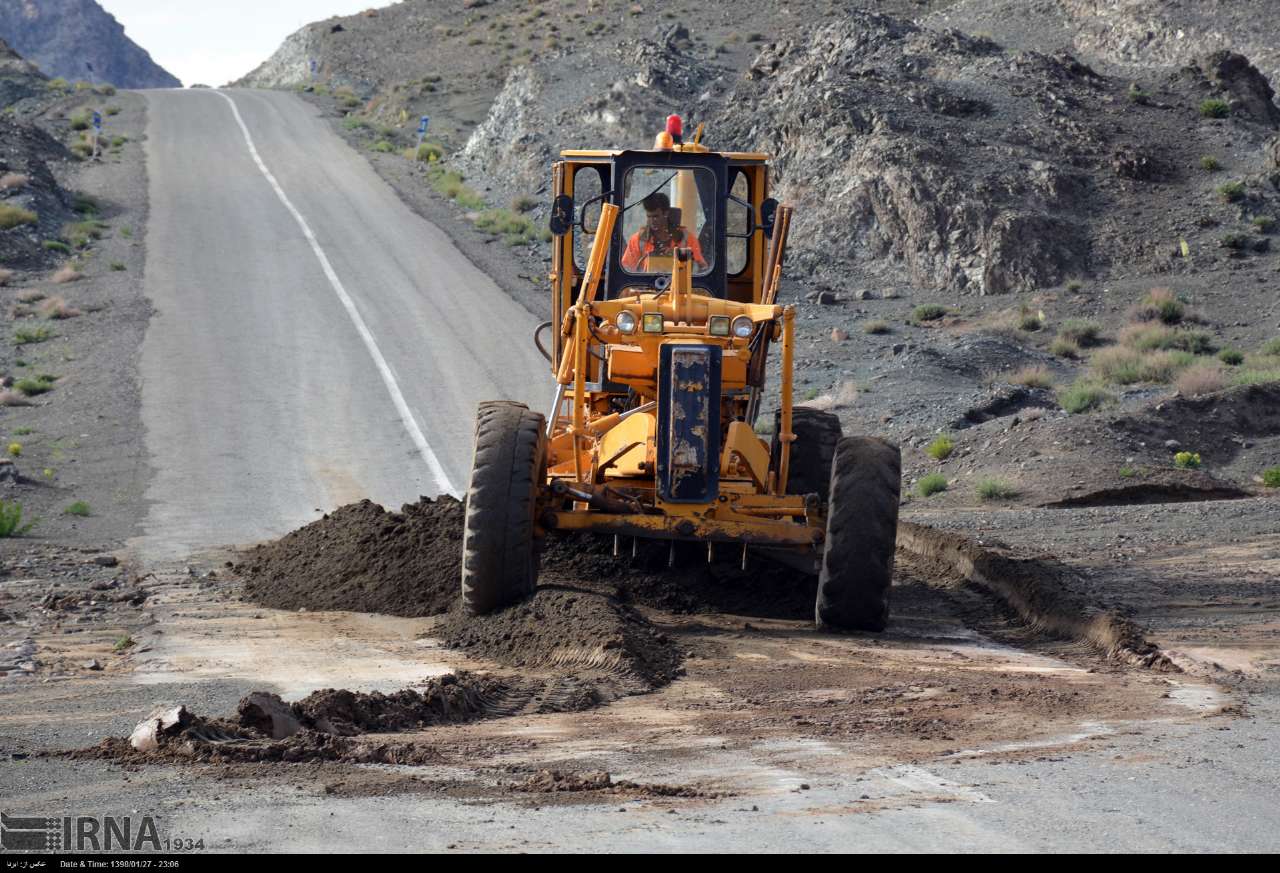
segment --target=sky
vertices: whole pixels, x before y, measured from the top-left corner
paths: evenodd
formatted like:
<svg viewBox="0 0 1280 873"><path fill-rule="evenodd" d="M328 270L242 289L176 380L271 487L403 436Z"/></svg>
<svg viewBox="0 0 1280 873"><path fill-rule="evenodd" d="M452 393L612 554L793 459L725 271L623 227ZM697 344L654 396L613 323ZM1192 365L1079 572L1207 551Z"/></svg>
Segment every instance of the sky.
<svg viewBox="0 0 1280 873"><path fill-rule="evenodd" d="M217 87L247 73L272 54L285 37L305 24L335 15L349 15L371 7L387 5L388 0L212 0L98 0L124 27L127 35L150 54L155 61L188 85L199 83Z"/></svg>

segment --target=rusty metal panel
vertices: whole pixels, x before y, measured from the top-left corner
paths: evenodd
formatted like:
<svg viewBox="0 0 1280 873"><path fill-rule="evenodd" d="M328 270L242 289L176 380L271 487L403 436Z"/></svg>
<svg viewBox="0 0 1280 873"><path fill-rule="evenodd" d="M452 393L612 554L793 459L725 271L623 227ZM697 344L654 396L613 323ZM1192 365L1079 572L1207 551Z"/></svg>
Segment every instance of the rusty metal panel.
<svg viewBox="0 0 1280 873"><path fill-rule="evenodd" d="M664 344L660 351L657 441L657 478L659 494L663 500L671 502L709 502L715 500L719 491L721 379L721 350L720 346L691 344Z"/></svg>

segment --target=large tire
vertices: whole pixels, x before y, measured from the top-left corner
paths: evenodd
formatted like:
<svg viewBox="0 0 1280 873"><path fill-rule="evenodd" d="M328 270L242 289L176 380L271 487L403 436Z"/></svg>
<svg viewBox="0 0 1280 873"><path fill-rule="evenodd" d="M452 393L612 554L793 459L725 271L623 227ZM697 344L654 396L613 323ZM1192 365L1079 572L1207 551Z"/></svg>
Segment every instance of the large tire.
<svg viewBox="0 0 1280 873"><path fill-rule="evenodd" d="M820 571L815 612L817 627L881 631L888 623L890 589L893 572L900 490L900 453L898 447L877 438L849 437L838 442L831 474L826 535Z"/></svg>
<svg viewBox="0 0 1280 873"><path fill-rule="evenodd" d="M533 594L538 571L538 556L534 540L536 500L546 463L545 418L517 403L494 401L480 404L477 416L472 472L465 503L461 589L464 609L472 615L485 615Z"/></svg>
<svg viewBox="0 0 1280 873"><path fill-rule="evenodd" d="M842 436L840 420L835 414L807 407L797 406L792 408L792 431L796 436L791 449L786 493L794 495L817 493L824 504L828 499L832 465L836 447ZM775 435L771 448L773 470L779 469L781 444L776 435L781 429L781 411L775 411Z"/></svg>

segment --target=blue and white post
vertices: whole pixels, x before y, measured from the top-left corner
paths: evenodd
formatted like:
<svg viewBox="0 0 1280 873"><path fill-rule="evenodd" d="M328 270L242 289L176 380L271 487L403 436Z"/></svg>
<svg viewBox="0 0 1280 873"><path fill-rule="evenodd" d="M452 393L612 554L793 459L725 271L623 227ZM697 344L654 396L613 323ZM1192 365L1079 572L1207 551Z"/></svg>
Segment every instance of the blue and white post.
<svg viewBox="0 0 1280 873"><path fill-rule="evenodd" d="M417 160L426 133L429 125L429 116L423 115L419 120L417 146L414 153L414 159Z"/></svg>
<svg viewBox="0 0 1280 873"><path fill-rule="evenodd" d="M93 155L96 159L100 154L100 150L102 131L102 117L99 111L95 110L92 115L92 122L94 133L94 142Z"/></svg>
<svg viewBox="0 0 1280 873"><path fill-rule="evenodd" d="M310 77L313 84L316 79L318 69L318 65L316 60L313 58L309 60Z"/></svg>

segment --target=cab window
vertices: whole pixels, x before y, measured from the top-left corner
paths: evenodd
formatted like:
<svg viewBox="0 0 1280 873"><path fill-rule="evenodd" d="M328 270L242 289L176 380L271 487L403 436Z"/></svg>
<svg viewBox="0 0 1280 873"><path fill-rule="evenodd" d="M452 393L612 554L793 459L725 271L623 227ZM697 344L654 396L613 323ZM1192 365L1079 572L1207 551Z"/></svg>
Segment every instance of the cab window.
<svg viewBox="0 0 1280 873"><path fill-rule="evenodd" d="M574 173L573 188L575 219L581 218L586 231L581 227L574 227L573 234L575 263L579 270L584 270L595 238L595 231L598 226L602 203L600 196L603 190L601 170L598 166L579 166Z"/></svg>
<svg viewBox="0 0 1280 873"><path fill-rule="evenodd" d="M709 169L637 166L628 171L623 181L623 212L619 225L622 270L633 275L650 275L671 272L675 248L690 248L694 256L693 272L696 277L712 272L715 258L715 176Z"/></svg>

